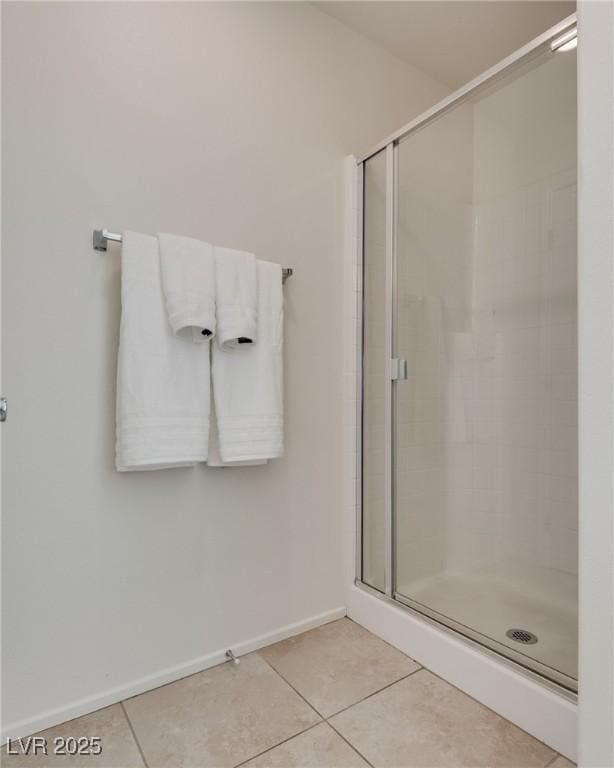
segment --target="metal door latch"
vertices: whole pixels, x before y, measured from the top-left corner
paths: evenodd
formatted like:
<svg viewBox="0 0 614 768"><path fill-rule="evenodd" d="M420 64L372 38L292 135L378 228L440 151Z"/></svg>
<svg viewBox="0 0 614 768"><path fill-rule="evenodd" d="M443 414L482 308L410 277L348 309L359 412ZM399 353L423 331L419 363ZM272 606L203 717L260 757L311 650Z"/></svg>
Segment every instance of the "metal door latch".
<svg viewBox="0 0 614 768"><path fill-rule="evenodd" d="M7 420L8 406L7 399L4 397L0 397L0 422L3 422Z"/></svg>
<svg viewBox="0 0 614 768"><path fill-rule="evenodd" d="M395 358L391 358L391 380L395 381L400 380L407 380L408 376L407 371L407 360L403 359Z"/></svg>

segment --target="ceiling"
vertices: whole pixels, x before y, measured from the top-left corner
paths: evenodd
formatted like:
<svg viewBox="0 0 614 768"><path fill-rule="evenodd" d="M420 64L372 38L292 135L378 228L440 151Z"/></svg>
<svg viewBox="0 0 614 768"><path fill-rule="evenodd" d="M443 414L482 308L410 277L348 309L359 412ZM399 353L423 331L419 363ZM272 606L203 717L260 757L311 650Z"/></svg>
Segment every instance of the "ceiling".
<svg viewBox="0 0 614 768"><path fill-rule="evenodd" d="M381 46L397 57L422 70L438 81L453 88L462 85L557 22L575 11L575 2L556 0L409 0L393 1L385 0L345 1L312 2L318 8Z"/></svg>

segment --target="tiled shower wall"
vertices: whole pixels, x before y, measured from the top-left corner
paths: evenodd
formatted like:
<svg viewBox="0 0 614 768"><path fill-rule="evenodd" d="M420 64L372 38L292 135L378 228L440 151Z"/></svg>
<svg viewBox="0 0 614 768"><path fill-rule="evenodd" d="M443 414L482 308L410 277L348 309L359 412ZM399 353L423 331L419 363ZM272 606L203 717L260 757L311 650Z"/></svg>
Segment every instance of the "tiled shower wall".
<svg viewBox="0 0 614 768"><path fill-rule="evenodd" d="M490 479L491 510L497 521L498 550L503 558L526 563L533 588L549 590L549 585L535 580L536 569L546 568L577 575L577 476L576 203L575 56L557 56L477 104L474 111L474 201L473 318L474 338L482 343L481 355L476 342L475 373L476 401L487 418L474 420L474 462L485 461L482 477Z"/></svg>
<svg viewBox="0 0 614 768"><path fill-rule="evenodd" d="M395 386L395 496L395 514L397 585L402 592L407 584L429 578L450 568L463 544L462 538L473 525L457 525L457 521L475 511L470 390L471 379L466 357L471 327L471 264L472 242L471 211L472 181L472 110L463 106L400 143L398 150L397 317L395 332L395 353L408 361L408 380Z"/></svg>

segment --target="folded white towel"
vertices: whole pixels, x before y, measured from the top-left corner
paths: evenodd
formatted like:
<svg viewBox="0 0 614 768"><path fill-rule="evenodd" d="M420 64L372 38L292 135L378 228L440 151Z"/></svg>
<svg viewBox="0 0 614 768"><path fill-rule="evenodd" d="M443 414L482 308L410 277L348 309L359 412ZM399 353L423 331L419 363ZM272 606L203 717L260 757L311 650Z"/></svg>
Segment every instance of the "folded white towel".
<svg viewBox="0 0 614 768"><path fill-rule="evenodd" d="M216 325L215 306L215 260L212 246L208 243L187 237L158 234L160 256L162 287L170 324L175 334L187 334L196 342L206 342L215 332Z"/></svg>
<svg viewBox="0 0 614 768"><path fill-rule="evenodd" d="M123 236L122 257L122 310L118 359L116 431L116 466L119 471L155 469L190 465L207 459L210 397L210 369L209 344L193 344L190 338L174 336L169 324L161 288L158 239L126 231Z"/></svg>
<svg viewBox="0 0 614 768"><path fill-rule="evenodd" d="M257 326L257 279L256 260L254 254L215 246L216 280L217 332L219 346L224 349L243 347L256 342Z"/></svg>
<svg viewBox="0 0 614 768"><path fill-rule="evenodd" d="M282 274L280 265L257 260L258 307L257 342L237 349L224 350L216 340L212 346L212 376L220 454L223 463L272 459L283 454L282 358L283 324Z"/></svg>
<svg viewBox="0 0 614 768"><path fill-rule="evenodd" d="M222 468L250 466L259 466L267 464L267 459L261 459L242 461L234 461L226 462L222 461L220 453L215 410L215 406L212 398L210 414L210 419L209 442L207 463L207 467Z"/></svg>

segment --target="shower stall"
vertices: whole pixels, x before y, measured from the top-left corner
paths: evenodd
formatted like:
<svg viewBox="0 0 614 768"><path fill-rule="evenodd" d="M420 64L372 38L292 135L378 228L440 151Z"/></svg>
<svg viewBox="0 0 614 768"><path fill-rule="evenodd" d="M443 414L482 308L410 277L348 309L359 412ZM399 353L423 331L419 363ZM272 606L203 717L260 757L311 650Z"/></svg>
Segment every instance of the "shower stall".
<svg viewBox="0 0 614 768"><path fill-rule="evenodd" d="M358 511L357 582L360 587L406 607L567 691L577 691L577 541L578 535L576 277L576 17L570 17L479 77L385 141L359 161L362 278L361 477Z"/></svg>

